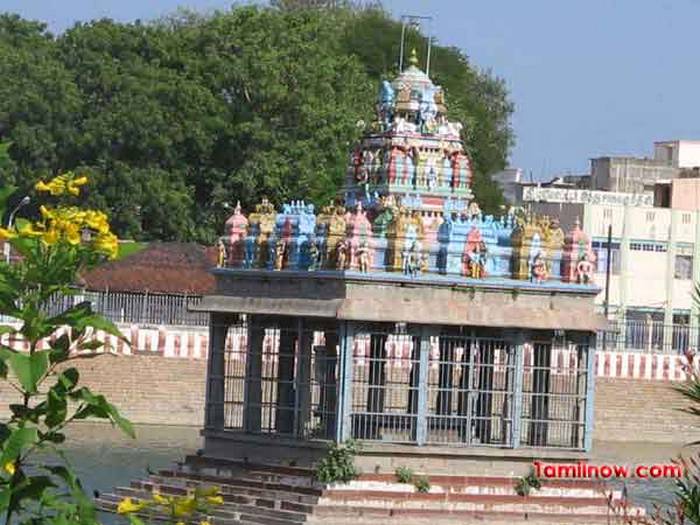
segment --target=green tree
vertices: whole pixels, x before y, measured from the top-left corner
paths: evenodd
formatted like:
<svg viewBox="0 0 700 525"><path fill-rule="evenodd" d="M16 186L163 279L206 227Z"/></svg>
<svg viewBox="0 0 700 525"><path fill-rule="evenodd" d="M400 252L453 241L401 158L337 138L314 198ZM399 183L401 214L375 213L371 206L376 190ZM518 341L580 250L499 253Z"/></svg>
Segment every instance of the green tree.
<svg viewBox="0 0 700 525"><path fill-rule="evenodd" d="M380 9L353 7L343 2L283 1L270 8L239 7L205 16L183 10L150 24L121 24L107 19L76 25L56 38L43 25L6 14L0 17L0 141L10 142L11 166L1 170L3 179L27 192L39 176L68 169L88 172L96 182L89 192L89 203L110 214L118 235L142 239L214 241L233 202L239 198L248 209L264 195L277 203L302 198L323 204L337 193L346 171L348 153L360 132L356 122L372 118L378 81L395 74L401 26ZM465 123L465 137L475 169L474 189L485 210L494 211L501 202L500 192L487 176L504 166L512 140L509 118L512 109L502 82L473 67L460 50L434 45L432 75L446 89L451 118ZM424 49L425 37L411 31L408 44Z"/></svg>

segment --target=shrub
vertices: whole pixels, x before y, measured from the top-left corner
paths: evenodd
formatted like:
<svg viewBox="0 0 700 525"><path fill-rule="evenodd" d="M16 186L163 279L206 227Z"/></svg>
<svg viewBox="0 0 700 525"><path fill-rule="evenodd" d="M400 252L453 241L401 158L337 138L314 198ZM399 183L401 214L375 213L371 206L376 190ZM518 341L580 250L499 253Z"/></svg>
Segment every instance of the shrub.
<svg viewBox="0 0 700 525"><path fill-rule="evenodd" d="M414 475L413 471L409 468L404 466L401 466L396 469L395 474L398 482L403 483L412 483Z"/></svg>
<svg viewBox="0 0 700 525"><path fill-rule="evenodd" d="M335 482L347 483L356 478L359 474L353 461L358 450L357 444L353 441L349 441L343 444L334 443L330 445L326 456L318 463L316 471L316 479L323 483L337 483Z"/></svg>
<svg viewBox="0 0 700 525"><path fill-rule="evenodd" d="M422 475L414 480L414 486L417 492L422 493L428 493L431 486L427 477Z"/></svg>

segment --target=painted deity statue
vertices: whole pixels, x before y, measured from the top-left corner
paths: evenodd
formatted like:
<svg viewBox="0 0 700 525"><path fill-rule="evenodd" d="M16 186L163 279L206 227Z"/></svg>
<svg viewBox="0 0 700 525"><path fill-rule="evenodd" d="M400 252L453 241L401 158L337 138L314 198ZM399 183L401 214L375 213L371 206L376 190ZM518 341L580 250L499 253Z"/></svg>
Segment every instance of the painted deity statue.
<svg viewBox="0 0 700 525"><path fill-rule="evenodd" d="M421 270L423 263L417 242L412 242L410 249L406 250L403 255L404 261L403 267L405 275L409 275L411 277L416 277Z"/></svg>
<svg viewBox="0 0 700 525"><path fill-rule="evenodd" d="M227 262L227 258L226 247L223 241L220 238L217 245L218 250L217 259L217 267L225 267Z"/></svg>
<svg viewBox="0 0 700 525"><path fill-rule="evenodd" d="M369 270L370 260L369 248L366 242L363 242L357 249L356 253L358 260L359 271L366 274Z"/></svg>
<svg viewBox="0 0 700 525"><path fill-rule="evenodd" d="M580 284L591 284L593 281L593 265L589 258L587 253L584 253L577 264L576 269L576 282Z"/></svg>
<svg viewBox="0 0 700 525"><path fill-rule="evenodd" d="M485 277L486 253L486 244L482 241L474 245L472 252L468 253L468 265L469 277L476 279L480 279Z"/></svg>
<svg viewBox="0 0 700 525"><path fill-rule="evenodd" d="M286 250L286 245L285 241L280 239L277 242L275 246L275 270L282 270L284 265L284 258Z"/></svg>
<svg viewBox="0 0 700 525"><path fill-rule="evenodd" d="M336 253L336 269L341 270L345 270L347 265L348 253L348 247L346 241L342 240L344 241L339 242L337 246Z"/></svg>
<svg viewBox="0 0 700 525"><path fill-rule="evenodd" d="M390 82L384 79L381 84L379 96L378 109L378 114L383 131L386 131L390 129L394 120L395 92Z"/></svg>
<svg viewBox="0 0 700 525"><path fill-rule="evenodd" d="M542 283L548 279L548 270L546 262L544 256L542 252L538 252L533 261L531 273L532 273L531 278L534 282L538 283Z"/></svg>
<svg viewBox="0 0 700 525"><path fill-rule="evenodd" d="M320 252L317 244L315 241L311 241L308 245L309 264L308 271L315 271L318 269L320 260Z"/></svg>
<svg viewBox="0 0 700 525"><path fill-rule="evenodd" d="M421 132L431 134L437 132L437 123L436 119L437 115L437 105L435 101L436 87L434 86L427 86L424 90L421 97L419 108L419 124Z"/></svg>

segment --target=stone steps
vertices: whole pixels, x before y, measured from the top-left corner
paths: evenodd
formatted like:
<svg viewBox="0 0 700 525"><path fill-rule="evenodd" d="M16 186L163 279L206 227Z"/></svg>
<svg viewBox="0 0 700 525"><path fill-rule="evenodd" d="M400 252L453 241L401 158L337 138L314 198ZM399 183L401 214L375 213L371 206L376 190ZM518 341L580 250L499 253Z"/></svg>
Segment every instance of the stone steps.
<svg viewBox="0 0 700 525"><path fill-rule="evenodd" d="M348 484L324 486L314 482L312 470L293 467L266 466L197 458L174 469L160 471L146 479L133 481L130 487L118 487L114 493L102 496L99 501L100 508L113 511L122 497L146 498L156 489L166 495L184 495L198 486L218 486L225 502L209 515L212 525L295 525L308 524L345 525L374 525L387 523L399 525L432 525L492 523L496 525L543 525L575 523L581 525L604 525L612 513L608 504L608 496L614 505L619 505L621 497L620 491L605 490L601 483L592 481L545 481L541 490L534 490L526 497L517 495L514 488L516 480L508 477L460 476L427 476L431 487L427 493L419 493L412 484L399 484L393 474L365 474Z"/></svg>
<svg viewBox="0 0 700 525"><path fill-rule="evenodd" d="M209 477L205 479L190 477L183 479L170 476L152 475L147 480L132 482L132 487L136 484L149 490L166 486L186 488L192 488L200 486L210 486L214 484L220 488L223 494L238 494L268 499L286 500L291 503L312 505L316 503L322 492L320 489L315 490L300 488L296 490L292 487L286 486L281 484L265 483L243 478L225 480Z"/></svg>
<svg viewBox="0 0 700 525"><path fill-rule="evenodd" d="M305 522L309 512L301 512L279 508L275 508L275 500L258 500L241 496L223 494L224 504L211 509L207 516L211 518L214 523L237 523L242 522L259 523L267 525L297 525ZM130 497L135 501L140 501L149 498L151 492L127 487L118 487L113 495L115 501L119 501L125 497ZM178 491L170 492L164 487L161 493L165 495L183 495Z"/></svg>

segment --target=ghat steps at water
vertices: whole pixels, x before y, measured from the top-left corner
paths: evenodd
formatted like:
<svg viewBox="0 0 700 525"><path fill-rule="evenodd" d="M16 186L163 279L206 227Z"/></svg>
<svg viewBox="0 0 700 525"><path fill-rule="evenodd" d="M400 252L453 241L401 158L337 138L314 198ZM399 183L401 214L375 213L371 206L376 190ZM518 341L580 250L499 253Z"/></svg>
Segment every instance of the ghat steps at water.
<svg viewBox="0 0 700 525"><path fill-rule="evenodd" d="M429 493L417 493L412 485L399 483L392 474L364 474L349 484L338 486L323 486L314 481L312 471L302 468L247 464L189 457L185 463L116 489L114 493L101 495L98 501L100 509L114 511L119 501L127 496L137 500L148 497L155 488L163 495L183 495L197 486L219 486L225 503L211 512L211 525L284 525L311 524L356 525L393 523L405 525L442 524L565 524L598 525L615 523L609 506L621 506L621 494L617 491L610 491L598 483L586 481L568 481L546 482L542 488L523 498L514 491L515 479L502 477L431 476ZM633 514L644 512L636 508L629 511Z"/></svg>

